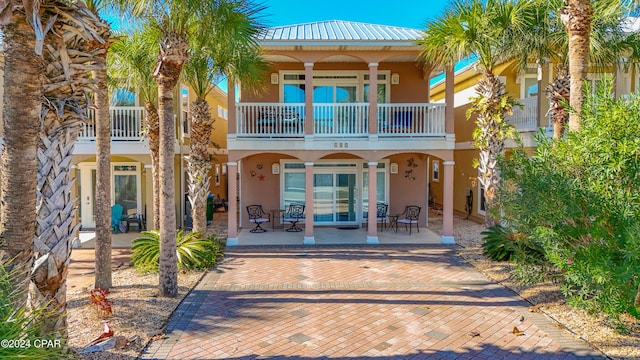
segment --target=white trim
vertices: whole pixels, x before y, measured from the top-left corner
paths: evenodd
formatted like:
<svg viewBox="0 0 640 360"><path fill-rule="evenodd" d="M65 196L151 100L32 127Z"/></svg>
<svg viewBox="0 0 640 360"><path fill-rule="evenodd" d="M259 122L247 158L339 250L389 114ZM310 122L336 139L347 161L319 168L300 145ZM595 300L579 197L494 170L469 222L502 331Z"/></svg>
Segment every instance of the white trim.
<svg viewBox="0 0 640 360"><path fill-rule="evenodd" d="M455 165L455 161L443 161L443 165L445 166L450 165Z"/></svg>
<svg viewBox="0 0 640 360"><path fill-rule="evenodd" d="M367 235L366 242L366 244L374 245L379 244L379 241L378 236L371 236Z"/></svg>
<svg viewBox="0 0 640 360"><path fill-rule="evenodd" d="M228 164L226 165L231 166L238 166L238 162L234 161L230 161L226 163Z"/></svg>
<svg viewBox="0 0 640 360"><path fill-rule="evenodd" d="M314 70L313 75L313 86L331 86L348 85L356 87L356 102L360 103L364 102L364 86L370 84L370 80L365 80L365 75L370 76L370 70ZM285 79L285 75L306 75L305 71L295 70L279 70L280 77L279 92L279 101L284 103L284 89L285 85L298 84L305 84L307 80L289 80ZM390 102L390 87L391 70L378 70L378 76L382 75L386 76L384 80L377 79L377 85L385 85L386 89L385 94L385 104ZM320 78L324 76L352 76L352 78L344 79L340 79Z"/></svg>
<svg viewBox="0 0 640 360"><path fill-rule="evenodd" d="M313 67L314 65L314 63L312 62L305 62L304 65L305 69L307 67Z"/></svg>
<svg viewBox="0 0 640 360"><path fill-rule="evenodd" d="M309 236L311 237L305 236L304 237L303 244L306 245L315 245L315 240L314 236Z"/></svg>
<svg viewBox="0 0 640 360"><path fill-rule="evenodd" d="M377 62L372 62L367 65L370 67L378 67L379 65L379 63Z"/></svg>
<svg viewBox="0 0 640 360"><path fill-rule="evenodd" d="M227 238L226 242L226 246L238 246L239 244L238 238L237 237L235 238Z"/></svg>
<svg viewBox="0 0 640 360"><path fill-rule="evenodd" d="M368 166L372 166L377 167L378 163L377 161L372 161L367 163Z"/></svg>
<svg viewBox="0 0 640 360"><path fill-rule="evenodd" d="M482 185L478 179L477 192L477 212L479 215L486 216L486 211L485 210L481 210L481 205L483 201L483 195L484 189Z"/></svg>

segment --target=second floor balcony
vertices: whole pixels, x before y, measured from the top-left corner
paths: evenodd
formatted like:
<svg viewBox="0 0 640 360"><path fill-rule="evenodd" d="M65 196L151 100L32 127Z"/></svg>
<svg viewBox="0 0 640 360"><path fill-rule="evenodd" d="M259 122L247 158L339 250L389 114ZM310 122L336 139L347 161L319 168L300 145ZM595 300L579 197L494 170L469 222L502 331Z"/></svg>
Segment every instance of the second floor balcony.
<svg viewBox="0 0 640 360"><path fill-rule="evenodd" d="M445 137L445 104L417 103L385 103L377 105L377 118L375 131L370 131L370 105L366 103L314 103L311 111L312 119L312 126L308 129L306 107L304 103L237 103L236 132L236 137L265 138L301 138L308 134L315 137L366 138L371 134L377 134L379 138Z"/></svg>
<svg viewBox="0 0 640 360"><path fill-rule="evenodd" d="M143 125L145 114L145 107L122 106L123 107L110 107L111 133L111 141L140 141L142 137ZM95 131L95 110L91 109L89 112L89 120L84 126L79 136L79 141L95 141L96 132Z"/></svg>

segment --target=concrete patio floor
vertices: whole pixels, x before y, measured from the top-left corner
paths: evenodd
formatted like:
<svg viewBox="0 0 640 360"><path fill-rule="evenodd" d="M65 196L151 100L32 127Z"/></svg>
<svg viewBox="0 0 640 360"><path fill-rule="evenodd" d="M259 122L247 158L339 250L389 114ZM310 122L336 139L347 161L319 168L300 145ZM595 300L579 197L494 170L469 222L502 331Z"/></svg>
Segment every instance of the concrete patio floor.
<svg viewBox="0 0 640 360"><path fill-rule="evenodd" d="M293 359L297 360L334 359L353 360L378 359L605 359L602 355L554 324L542 314L528 312L529 304L508 289L489 280L455 255L455 247L442 245L398 246L385 245L361 246L342 246L235 247L227 249L224 262L207 274L173 314L164 338L152 342L142 355L143 359ZM513 334L516 327L521 333Z"/></svg>

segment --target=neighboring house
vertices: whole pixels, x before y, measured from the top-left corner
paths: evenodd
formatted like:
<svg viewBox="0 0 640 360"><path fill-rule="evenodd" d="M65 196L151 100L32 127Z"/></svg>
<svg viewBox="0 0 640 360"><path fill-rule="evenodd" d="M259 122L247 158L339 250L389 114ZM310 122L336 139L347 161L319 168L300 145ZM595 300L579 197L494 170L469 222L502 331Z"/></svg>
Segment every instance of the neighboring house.
<svg viewBox="0 0 640 360"><path fill-rule="evenodd" d="M315 244L314 226L362 226L372 203L388 203L390 214L401 213L408 204L422 207L418 224L425 228L429 198L443 209L442 243L453 243L454 155L456 143L452 118L445 120L445 103L428 103L429 73L425 72L418 58L421 49L415 42L423 35L420 30L342 21L321 22L270 28L259 37L266 59L272 63L267 89L259 94L241 88L239 103L233 104L235 86L229 86L229 194L238 193L238 201L229 201L228 245L238 244L238 227L249 227L245 206L258 203L265 209L285 209L292 203L305 203L305 232L301 234L300 243ZM362 239L369 243L378 243L376 223L372 221ZM375 219L375 206L371 211Z"/></svg>
<svg viewBox="0 0 640 360"><path fill-rule="evenodd" d="M123 206L125 212L143 214L149 224L153 217L151 163L148 141L142 137L145 111L135 94L121 90L114 93L110 110L112 127L111 138L111 162L112 166L111 191L112 204L118 203ZM83 129L76 145L72 161L77 170L76 181L77 186L76 193L79 199L79 219L83 229L95 228L94 208L96 173L96 154L94 126L91 119ZM177 88L175 113L177 118L176 125L177 141L175 147L175 171L177 223L180 228L188 224L190 215L190 207L186 198L187 188L187 169L185 157L189 154L189 131L188 124L189 108L195 97L187 86L182 85ZM226 146L227 118L227 103L226 94L216 87L207 98L215 121L211 139L212 143L210 148L218 162L212 167L210 193L219 198L227 199L226 178L222 169L227 161ZM220 148L213 148L214 142Z"/></svg>

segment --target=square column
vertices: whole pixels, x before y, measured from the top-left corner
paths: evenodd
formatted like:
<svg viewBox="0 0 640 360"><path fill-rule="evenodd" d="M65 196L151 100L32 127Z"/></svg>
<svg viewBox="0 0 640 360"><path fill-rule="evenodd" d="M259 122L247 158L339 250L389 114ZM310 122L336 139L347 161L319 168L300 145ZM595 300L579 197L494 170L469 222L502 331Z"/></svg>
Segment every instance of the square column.
<svg viewBox="0 0 640 360"><path fill-rule="evenodd" d="M315 241L313 231L313 218L314 212L313 208L314 200L313 192L314 192L313 162L305 162L305 228L304 245L311 245L315 244Z"/></svg>
<svg viewBox="0 0 640 360"><path fill-rule="evenodd" d="M377 92L378 63L369 63L369 107L368 130L370 139L374 140L377 139L378 129L377 114L378 112L377 103L378 105Z"/></svg>
<svg viewBox="0 0 640 360"><path fill-rule="evenodd" d="M454 70L453 66L451 66L446 68L445 81L445 131L448 136L455 136L455 119L454 115L455 107L454 101L455 97L455 88L454 77Z"/></svg>
<svg viewBox="0 0 640 360"><path fill-rule="evenodd" d="M455 161L443 161L444 168L443 181L443 223L442 236L441 240L442 244L455 244L455 241L453 233L453 203L454 181L454 169Z"/></svg>
<svg viewBox="0 0 640 360"><path fill-rule="evenodd" d="M237 127L236 108L236 100L235 85L236 85L234 81L228 78L227 83L228 93L227 97L228 117L228 138L235 138L236 131Z"/></svg>
<svg viewBox="0 0 640 360"><path fill-rule="evenodd" d="M305 71L305 117L304 126L305 138L313 138L314 130L313 107L313 69L314 63L304 63Z"/></svg>
<svg viewBox="0 0 640 360"><path fill-rule="evenodd" d="M228 222L227 239L226 246L235 246L239 245L238 240L238 216L237 218L238 210L237 201L236 197L238 185L237 182L238 166L238 162L227 162L228 182L228 199L229 197L228 206Z"/></svg>
<svg viewBox="0 0 640 360"><path fill-rule="evenodd" d="M368 162L368 175L369 179L368 198L369 209L368 210L368 230L366 242L368 244L379 244L379 240L377 234L377 201L376 197L377 189L377 180L376 175L378 162Z"/></svg>

